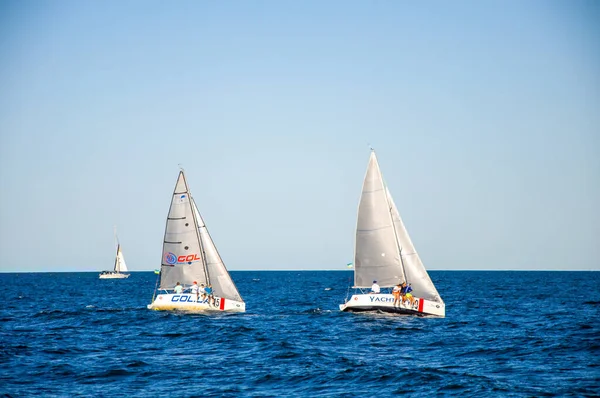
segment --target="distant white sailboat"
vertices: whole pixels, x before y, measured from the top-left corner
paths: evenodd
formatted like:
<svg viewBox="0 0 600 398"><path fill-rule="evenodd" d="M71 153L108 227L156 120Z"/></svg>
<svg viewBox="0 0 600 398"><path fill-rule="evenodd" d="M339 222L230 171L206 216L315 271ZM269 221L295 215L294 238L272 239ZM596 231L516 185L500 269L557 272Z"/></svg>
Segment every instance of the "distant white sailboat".
<svg viewBox="0 0 600 398"><path fill-rule="evenodd" d="M245 304L227 270L221 258L192 197L183 170L179 174L173 194L165 229L160 276L160 284L156 289L152 303L148 305L148 309L159 310L217 311L238 312L245 312ZM194 293L191 290L194 283L212 288L212 294ZM182 293L173 290L178 282L182 285Z"/></svg>
<svg viewBox="0 0 600 398"><path fill-rule="evenodd" d="M114 234L117 247L117 250L115 258L114 269L113 271L103 271L99 276L100 279L122 279L127 278L131 275L123 273L128 271L127 267L116 232L116 228L115 226Z"/></svg>
<svg viewBox="0 0 600 398"><path fill-rule="evenodd" d="M422 263L403 223L389 191L384 182L374 150L372 151L363 184L357 219L354 270L354 288L358 291L340 305L340 311L379 311L417 315L430 315L445 317L445 305ZM412 287L412 297L398 300L393 294L385 292L400 284ZM372 285L375 281L382 289L381 293L372 293Z"/></svg>

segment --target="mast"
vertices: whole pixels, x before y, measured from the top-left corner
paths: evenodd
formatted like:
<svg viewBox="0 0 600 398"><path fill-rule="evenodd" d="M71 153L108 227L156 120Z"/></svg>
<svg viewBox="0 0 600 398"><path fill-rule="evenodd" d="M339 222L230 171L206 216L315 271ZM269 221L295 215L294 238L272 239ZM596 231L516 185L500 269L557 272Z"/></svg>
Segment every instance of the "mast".
<svg viewBox="0 0 600 398"><path fill-rule="evenodd" d="M193 206L193 215L195 226L196 233L199 243L201 251L202 262L206 277L207 286L211 284L210 281L210 277L208 269L208 263L206 258L206 254L203 241L200 236L200 233L196 216L197 207L191 193L187 192L191 199L190 201ZM203 227L206 228L206 226Z"/></svg>
<svg viewBox="0 0 600 398"><path fill-rule="evenodd" d="M196 211L197 207L189 189L183 168L181 170L186 188L187 193L189 197L190 201L189 201L192 212L192 216L194 224L194 227L196 235L201 251L202 264L205 272L206 277L206 281L207 287L210 283L210 278L207 265L206 256L203 243L200 237L199 229L198 225L198 221L196 217Z"/></svg>
<svg viewBox="0 0 600 398"><path fill-rule="evenodd" d="M118 266L119 260L118 256L119 250L119 246L117 246L117 251L115 257L114 271L117 272L119 272L119 268L121 268Z"/></svg>
<svg viewBox="0 0 600 398"><path fill-rule="evenodd" d="M117 249L115 257L114 271L117 272L119 272L120 268L118 265L119 260L118 255L120 247L118 240L116 229L116 224L113 228L114 230L114 234L115 244L117 245Z"/></svg>
<svg viewBox="0 0 600 398"><path fill-rule="evenodd" d="M381 172L382 183L386 190L386 202L388 203L388 207L390 218L392 222L392 225L395 239L399 254L401 264L401 268L406 282L408 285L408 280L403 260L402 249L400 246L399 238L397 234L394 222L392 211L392 207L389 201L387 193L389 192L385 183L382 173Z"/></svg>
<svg viewBox="0 0 600 398"><path fill-rule="evenodd" d="M388 212L391 222L394 233L395 242L397 247L400 260L401 269L406 283L408 283L408 281L404 264L402 256L402 248L400 247L399 240L395 227L392 211L392 207L390 202L388 196L389 191L383 177L383 173L380 168L378 162L375 152L373 148L371 148L376 160L382 185L385 191L385 199L388 206Z"/></svg>

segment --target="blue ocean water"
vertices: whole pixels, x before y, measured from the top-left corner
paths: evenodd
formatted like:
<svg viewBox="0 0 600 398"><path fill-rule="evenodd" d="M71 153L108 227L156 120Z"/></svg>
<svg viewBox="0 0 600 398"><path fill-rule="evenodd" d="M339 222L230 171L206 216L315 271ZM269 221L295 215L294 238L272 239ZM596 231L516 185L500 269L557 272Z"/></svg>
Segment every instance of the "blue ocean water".
<svg viewBox="0 0 600 398"><path fill-rule="evenodd" d="M600 272L481 272L433 271L429 274L448 306L446 319L401 316L378 313L341 313L337 306L344 301L352 272L320 271L253 272L232 272L232 276L247 304L247 313L205 315L147 310L156 282L155 274L138 272L123 280L99 280L96 273L0 274L2 301L0 312L0 396L167 396L174 397L211 396L240 397L319 396L462 395L487 397L598 396L600 392Z"/></svg>

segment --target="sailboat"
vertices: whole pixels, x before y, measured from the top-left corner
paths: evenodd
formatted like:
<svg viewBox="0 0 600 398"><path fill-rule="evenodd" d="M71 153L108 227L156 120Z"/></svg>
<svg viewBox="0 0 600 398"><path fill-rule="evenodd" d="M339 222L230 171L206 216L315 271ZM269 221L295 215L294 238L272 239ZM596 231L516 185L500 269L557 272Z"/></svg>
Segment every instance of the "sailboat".
<svg viewBox="0 0 600 398"><path fill-rule="evenodd" d="M161 267L152 303L148 305L148 309L157 310L217 311L236 312L245 312L245 303L231 278L200 214L188 187L184 172L181 170L174 190L165 228ZM212 294L206 294L203 290L207 287L212 288ZM194 284L199 288L197 293L191 289ZM179 284L183 290L179 292L174 289Z"/></svg>
<svg viewBox="0 0 600 398"><path fill-rule="evenodd" d="M118 238L115 226L114 233L115 239L117 247L114 266L114 271L103 271L99 276L100 279L121 279L128 278L130 274L122 273L128 271Z"/></svg>
<svg viewBox="0 0 600 398"><path fill-rule="evenodd" d="M364 179L358 212L357 221L354 260L354 294L339 306L341 311L378 311L414 315L428 315L445 317L445 305L422 263L405 227L380 170L375 151L371 150L367 171ZM398 300L391 292L392 288L399 285L412 287L411 297L402 297Z"/></svg>

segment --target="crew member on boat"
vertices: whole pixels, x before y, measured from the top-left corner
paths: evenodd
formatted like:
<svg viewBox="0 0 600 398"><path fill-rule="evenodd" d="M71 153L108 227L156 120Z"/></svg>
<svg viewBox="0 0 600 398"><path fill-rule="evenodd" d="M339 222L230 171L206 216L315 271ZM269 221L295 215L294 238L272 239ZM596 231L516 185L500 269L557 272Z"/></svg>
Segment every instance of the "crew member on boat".
<svg viewBox="0 0 600 398"><path fill-rule="evenodd" d="M408 286L405 281L401 290L402 300L403 304L407 301L409 301L411 305L412 306L414 302L414 298L412 294L411 293L413 289L412 288L410 284Z"/></svg>
<svg viewBox="0 0 600 398"><path fill-rule="evenodd" d="M183 289L183 288L180 283L181 282L177 282L176 286L175 286L174 290L176 294L181 294Z"/></svg>
<svg viewBox="0 0 600 398"><path fill-rule="evenodd" d="M402 287L400 283L399 284L393 287L392 293L394 297L394 307L395 305L400 303L400 296Z"/></svg>
<svg viewBox="0 0 600 398"><path fill-rule="evenodd" d="M213 292L212 285L209 284L205 289L206 295L208 296L209 304L210 305L214 305L214 297Z"/></svg>
<svg viewBox="0 0 600 398"><path fill-rule="evenodd" d="M371 290L371 293L378 294L380 293L380 286L378 285L376 280L374 280L373 283Z"/></svg>
<svg viewBox="0 0 600 398"><path fill-rule="evenodd" d="M198 301L199 297L199 288L197 284L197 281L194 281L192 286L191 289L190 288L192 294L196 296L196 301Z"/></svg>

